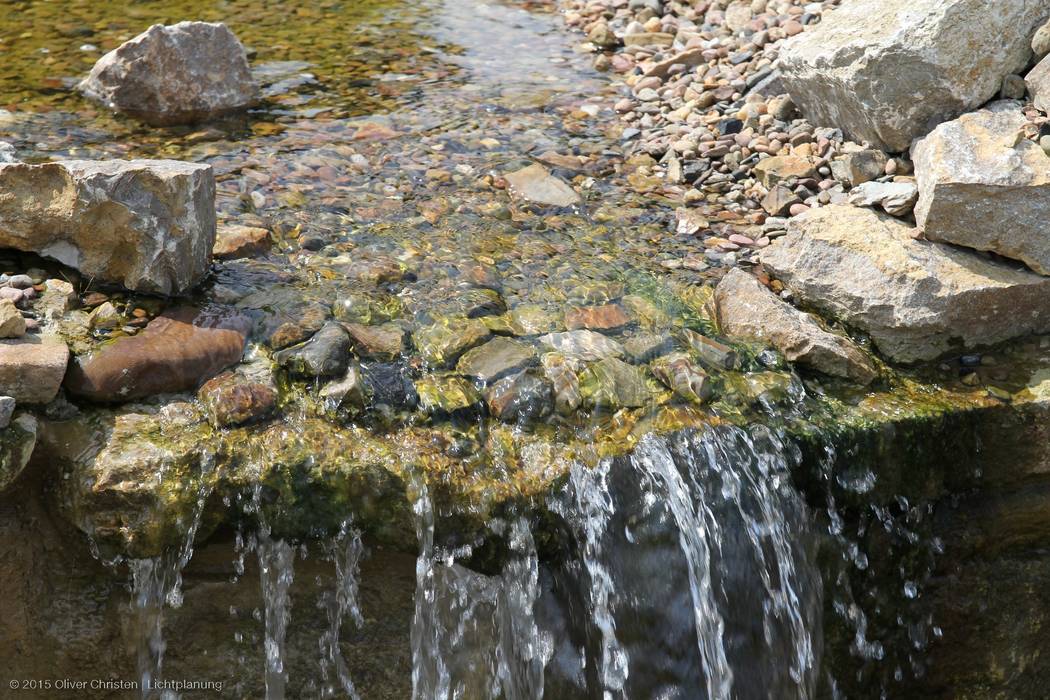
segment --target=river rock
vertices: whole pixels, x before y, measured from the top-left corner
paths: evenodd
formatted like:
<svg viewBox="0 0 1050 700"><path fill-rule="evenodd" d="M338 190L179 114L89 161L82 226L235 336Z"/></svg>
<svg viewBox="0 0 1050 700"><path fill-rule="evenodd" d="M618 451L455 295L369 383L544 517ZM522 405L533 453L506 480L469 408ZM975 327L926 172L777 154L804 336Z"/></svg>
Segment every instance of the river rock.
<svg viewBox="0 0 1050 700"><path fill-rule="evenodd" d="M257 99L257 87L252 77L244 48L225 24L185 21L169 26L157 24L100 58L89 74L77 87L85 96L113 110L125 113L153 125L185 124L207 119L246 108Z"/></svg>
<svg viewBox="0 0 1050 700"><path fill-rule="evenodd" d="M0 299L0 338L17 338L26 334L26 323L24 318L14 302L8 299Z"/></svg>
<svg viewBox="0 0 1050 700"><path fill-rule="evenodd" d="M334 377L344 374L349 366L350 352L350 338L342 325L336 322L327 322L306 342L275 353L274 358L278 365L285 368L292 375L300 377Z"/></svg>
<svg viewBox="0 0 1050 700"><path fill-rule="evenodd" d="M553 403L552 386L550 382L529 372L521 372L498 380L485 391L485 400L491 414L498 419L506 422L529 423L539 420L550 414Z"/></svg>
<svg viewBox="0 0 1050 700"><path fill-rule="evenodd" d="M233 259L258 256L267 252L271 246L270 232L264 228L238 225L226 225L218 228L212 254L218 259Z"/></svg>
<svg viewBox="0 0 1050 700"><path fill-rule="evenodd" d="M996 252L1002 256L1023 261L1039 273L1050 274L1050 240L1045 225L1050 218L1050 158L1038 144L1022 137L1020 131L1027 122L1015 102L999 102L986 109L968 114L939 126L928 136L917 142L912 150L919 195L915 210L916 221L928 239Z"/></svg>
<svg viewBox="0 0 1050 700"><path fill-rule="evenodd" d="M366 391L362 373L358 365L351 363L343 377L327 384L320 390L320 395L330 407L335 408L343 407L361 409L366 405Z"/></svg>
<svg viewBox="0 0 1050 700"><path fill-rule="evenodd" d="M414 386L419 398L419 405L421 409L430 414L450 414L477 408L482 402L482 397L470 380L457 375L434 374L425 376L415 382Z"/></svg>
<svg viewBox="0 0 1050 700"><path fill-rule="evenodd" d="M574 307L565 312L565 325L570 331L584 329L598 331L618 331L631 322L630 318L619 304L612 303L599 306L581 307Z"/></svg>
<svg viewBox="0 0 1050 700"><path fill-rule="evenodd" d="M730 271L716 287L714 297L719 325L724 333L732 338L769 344L778 350L790 361L799 363L826 374L852 380L866 385L876 377L876 371L871 361L849 340L824 330L812 316L796 309L779 298L751 274L737 268Z"/></svg>
<svg viewBox="0 0 1050 700"><path fill-rule="evenodd" d="M625 351L622 345L615 340L596 332L588 330L575 330L566 332L546 334L538 339L542 344L555 351L579 360L590 361L613 357L622 357Z"/></svg>
<svg viewBox="0 0 1050 700"><path fill-rule="evenodd" d="M46 404L55 398L66 373L69 356L69 351L64 341L52 336L28 336L18 339L0 341L0 394L12 397L20 404Z"/></svg>
<svg viewBox="0 0 1050 700"><path fill-rule="evenodd" d="M580 196L565 182L552 174L544 167L537 163L533 164L504 176L514 194L524 199L537 204L561 207L569 207L581 202Z"/></svg>
<svg viewBox="0 0 1050 700"><path fill-rule="evenodd" d="M862 184L854 188L849 194L849 203L858 206L872 207L879 206L889 214L900 217L910 214L914 208L918 197L918 187L913 181L885 182L870 181Z"/></svg>
<svg viewBox="0 0 1050 700"><path fill-rule="evenodd" d="M552 385L555 410L561 415L566 416L574 414L583 402L579 384L578 372L582 367L582 361L557 352L548 352L543 355L541 359L544 374Z"/></svg>
<svg viewBox="0 0 1050 700"><path fill-rule="evenodd" d="M169 295L187 292L200 282L208 270L215 236L215 182L211 166L167 160L95 161L69 161L39 164L0 164L0 245L50 257L99 281L116 283L136 291Z"/></svg>
<svg viewBox="0 0 1050 700"><path fill-rule="evenodd" d="M1030 41L1036 26L1047 19L1050 9L1045 3L1023 0L853 0L824 15L821 23L784 43L780 50L780 72L788 92L809 120L818 125L839 127L856 141L866 141L876 148L893 152L905 151L914 138L922 136L938 123L984 104L999 91L1003 77L1026 68L1031 55Z"/></svg>
<svg viewBox="0 0 1050 700"><path fill-rule="evenodd" d="M882 151L870 149L852 149L831 161L830 167L835 178L852 187L868 182L884 175L888 157Z"/></svg>
<svg viewBox="0 0 1050 700"><path fill-rule="evenodd" d="M538 358L535 349L519 341L501 337L497 337L484 344L468 351L460 359L457 365L457 372L488 384L512 373L520 371L536 363Z"/></svg>
<svg viewBox="0 0 1050 700"><path fill-rule="evenodd" d="M431 325L419 329L413 333L412 338L414 344L426 362L433 367L442 368L452 366L463 353L490 339L492 334L486 324L478 319L454 318L441 318Z"/></svg>
<svg viewBox="0 0 1050 700"><path fill-rule="evenodd" d="M1050 330L1049 279L1005 263L994 261L954 246L915 239L915 229L901 221L870 209L834 204L808 212L789 221L787 234L760 253L760 261L807 305L868 333L880 351L893 359L908 362L934 359L949 351L1001 342L1012 338Z"/></svg>
<svg viewBox="0 0 1050 700"><path fill-rule="evenodd" d="M705 402L710 398L712 391L711 383L706 372L696 364L687 353L675 352L659 358L650 365L650 369L657 378L677 395L685 400L698 404Z"/></svg>
<svg viewBox="0 0 1050 700"><path fill-rule="evenodd" d="M201 383L240 361L250 326L249 320L244 316L219 307L202 310L186 307L180 307L166 311L154 319L137 335L118 339L102 346L91 355L76 358L65 381L66 389L76 396L98 402L124 402L157 394L195 390Z"/></svg>
<svg viewBox="0 0 1050 700"><path fill-rule="evenodd" d="M782 155L768 158L760 161L754 166L753 173L762 185L768 189L787 181L814 177L817 172L817 159L810 157L805 157L794 155Z"/></svg>
<svg viewBox="0 0 1050 700"><path fill-rule="evenodd" d="M614 411L624 408L639 408L647 405L652 397L641 369L616 358L610 357L592 363L579 375L580 389L584 402L592 408Z"/></svg>
<svg viewBox="0 0 1050 700"><path fill-rule="evenodd" d="M219 428L232 427L257 422L270 416L276 407L277 394L273 386L250 380L231 372L226 372L208 381L200 388L198 395L212 425Z"/></svg>
<svg viewBox="0 0 1050 700"><path fill-rule="evenodd" d="M344 324L344 328L350 336L352 346L356 354L363 359L372 359L390 361L396 359L401 355L404 348L405 330L398 324L392 322L374 326L352 323Z"/></svg>

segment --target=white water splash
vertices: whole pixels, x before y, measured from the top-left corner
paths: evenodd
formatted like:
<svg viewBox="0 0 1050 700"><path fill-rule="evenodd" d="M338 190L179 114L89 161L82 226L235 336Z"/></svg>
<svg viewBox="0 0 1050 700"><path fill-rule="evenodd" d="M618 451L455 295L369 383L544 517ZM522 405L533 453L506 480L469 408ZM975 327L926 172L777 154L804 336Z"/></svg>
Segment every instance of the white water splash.
<svg viewBox="0 0 1050 700"><path fill-rule="evenodd" d="M359 564L364 551L359 532L352 527L351 520L346 520L336 536L324 544L325 557L334 564L335 572L335 590L326 592L317 603L325 611L329 626L322 635L319 643L321 655L322 697L327 698L337 697L340 693L354 700L358 700L359 696L353 683L349 668L340 650L339 643L343 621L348 617L358 628L365 624L360 610L358 589L359 573Z"/></svg>

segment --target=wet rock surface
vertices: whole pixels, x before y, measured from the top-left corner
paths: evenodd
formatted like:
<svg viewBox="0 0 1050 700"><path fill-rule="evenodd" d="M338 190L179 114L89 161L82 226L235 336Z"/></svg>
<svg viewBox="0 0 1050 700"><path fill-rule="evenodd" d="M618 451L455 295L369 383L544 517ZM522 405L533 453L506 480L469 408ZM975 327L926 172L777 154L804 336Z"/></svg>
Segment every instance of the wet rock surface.
<svg viewBox="0 0 1050 700"><path fill-rule="evenodd" d="M65 381L66 389L75 396L93 401L120 403L157 394L196 389L203 382L242 359L249 324L246 318L221 308L199 310L188 307L181 307L166 312L149 323L142 332L134 336L119 338L87 356L76 357Z"/></svg>
<svg viewBox="0 0 1050 700"><path fill-rule="evenodd" d="M21 164L0 164L0 215L5 223L0 235L0 245L47 256L99 280L120 284L132 290L170 295L185 293L201 281L208 268L215 235L214 178L210 166L169 160L93 161L74 160L37 165Z"/></svg>
<svg viewBox="0 0 1050 700"><path fill-rule="evenodd" d="M86 96L113 110L125 113L155 125L187 124L246 108L257 98L257 89L249 68L244 48L225 24L185 21L169 26L155 25L102 57L77 88Z"/></svg>
<svg viewBox="0 0 1050 700"><path fill-rule="evenodd" d="M48 335L23 337L19 340L0 340L0 393L12 397L19 403L46 404L55 398L65 376L69 359L69 349L61 339Z"/></svg>

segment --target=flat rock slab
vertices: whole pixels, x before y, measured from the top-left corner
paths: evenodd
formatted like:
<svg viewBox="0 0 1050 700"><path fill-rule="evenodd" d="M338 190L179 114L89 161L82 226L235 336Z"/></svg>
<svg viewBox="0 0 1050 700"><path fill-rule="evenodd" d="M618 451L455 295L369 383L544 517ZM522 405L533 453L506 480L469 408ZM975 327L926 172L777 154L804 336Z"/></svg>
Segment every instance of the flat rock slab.
<svg viewBox="0 0 1050 700"><path fill-rule="evenodd" d="M730 271L720 282L713 293L719 325L723 333L732 338L769 344L784 354L787 360L799 363L826 374L852 380L866 385L876 377L876 371L871 361L850 340L824 330L814 318L780 299L752 275L737 268Z"/></svg>
<svg viewBox="0 0 1050 700"><path fill-rule="evenodd" d="M83 94L113 110L125 113L153 125L187 124L243 109L255 101L258 91L250 71L244 48L231 31L222 23L180 22L170 26L157 24L100 58L90 73L77 87Z"/></svg>
<svg viewBox="0 0 1050 700"><path fill-rule="evenodd" d="M97 402L124 402L157 394L194 390L203 382L241 359L250 325L247 317L225 310L198 311L187 306L168 311L154 319L137 335L118 339L103 346L91 355L78 358L71 366L65 384L67 390L77 396Z"/></svg>
<svg viewBox="0 0 1050 700"><path fill-rule="evenodd" d="M190 291L207 273L215 237L215 182L211 166L170 160L93 161L70 161L34 165L0 163L0 246L37 253L74 268L99 281L119 284L131 290L169 295Z"/></svg>
<svg viewBox="0 0 1050 700"><path fill-rule="evenodd" d="M540 164L536 163L504 176L510 186L512 192L524 199L534 203L549 206L568 207L577 204L581 201L580 197L570 185L552 174Z"/></svg>
<svg viewBox="0 0 1050 700"><path fill-rule="evenodd" d="M66 373L70 351L62 340L51 336L29 336L18 339L0 341L0 395L12 396L18 404L46 404L55 398Z"/></svg>
<svg viewBox="0 0 1050 700"><path fill-rule="evenodd" d="M808 212L789 221L787 234L760 254L761 263L790 288L803 303L868 333L880 351L896 361L909 362L934 359L950 351L992 344L1033 333L1050 332L1050 279L1009 264L997 262L954 246L913 239L915 230L901 221L869 209L837 204Z"/></svg>
<svg viewBox="0 0 1050 700"><path fill-rule="evenodd" d="M989 251L1024 262L1038 272L1050 275L1050 231L1046 228L1050 217L1050 159L1038 144L1023 137L1021 132L1027 121L1016 102L1000 102L941 125L913 146L912 151L919 194L915 209L916 222L928 239Z"/></svg>
<svg viewBox="0 0 1050 700"><path fill-rule="evenodd" d="M913 139L924 135L935 125L984 104L999 91L1003 77L1024 70L1031 56L1030 40L1037 26L1050 14L1050 5L1029 0L853 0L824 15L822 22L786 42L780 50L780 72L785 87L807 118L816 125L839 127L856 141L866 141L876 148L897 152L906 150Z"/></svg>

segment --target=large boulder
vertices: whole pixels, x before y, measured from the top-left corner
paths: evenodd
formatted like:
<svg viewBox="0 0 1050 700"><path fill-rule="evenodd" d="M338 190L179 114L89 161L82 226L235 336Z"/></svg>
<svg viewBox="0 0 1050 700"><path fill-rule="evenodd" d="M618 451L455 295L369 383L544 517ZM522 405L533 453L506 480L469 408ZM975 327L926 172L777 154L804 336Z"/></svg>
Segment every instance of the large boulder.
<svg viewBox="0 0 1050 700"><path fill-rule="evenodd" d="M250 324L246 317L218 308L200 311L186 306L168 311L153 320L138 335L120 338L103 346L91 355L77 358L71 366L65 381L66 389L74 395L95 401L113 403L148 397L156 394L195 390L203 382L241 360Z"/></svg>
<svg viewBox="0 0 1050 700"><path fill-rule="evenodd" d="M111 109L125 113L154 125L187 124L246 108L257 98L258 89L252 77L244 48L224 23L184 22L169 26L157 24L102 57L78 87L83 94Z"/></svg>
<svg viewBox="0 0 1050 700"><path fill-rule="evenodd" d="M729 337L769 344L781 351L788 360L802 364L829 375L845 378L864 384L870 383L876 376L876 371L871 361L848 339L824 330L812 316L796 309L780 299L752 275L739 269L732 269L720 282L713 293L720 329Z"/></svg>
<svg viewBox="0 0 1050 700"><path fill-rule="evenodd" d="M1025 85L1035 107L1045 113L1050 111L1050 55L1042 59L1025 77Z"/></svg>
<svg viewBox="0 0 1050 700"><path fill-rule="evenodd" d="M916 221L928 239L994 252L1006 257L1023 261L1039 273L1050 274L1050 240L1046 228L1050 215L1050 158L1038 144L1023 137L1021 131L1027 121L1015 102L1003 102L940 125L928 136L916 142L912 150L919 195L915 210Z"/></svg>
<svg viewBox="0 0 1050 700"><path fill-rule="evenodd" d="M1030 0L852 0L826 15L820 24L785 43L780 52L780 68L784 85L804 114L815 124L839 127L855 140L864 140L883 150L902 151L937 124L983 104L999 91L1004 76L1023 71L1032 56L1030 41L1035 28L1050 14L1050 5Z"/></svg>
<svg viewBox="0 0 1050 700"><path fill-rule="evenodd" d="M787 234L761 253L761 262L793 291L802 302L869 334L879 350L897 361L908 362L934 359L950 351L996 343L1024 335L1050 331L1050 279L1006 263L997 262L954 246L914 239L915 230L899 220L869 209L837 205L815 209L789 221Z"/></svg>
<svg viewBox="0 0 1050 700"><path fill-rule="evenodd" d="M75 268L98 281L116 283L136 291L169 295L185 293L197 284L208 271L215 234L215 182L211 166L167 160L73 161L39 164L0 164L0 246L41 254Z"/></svg>

